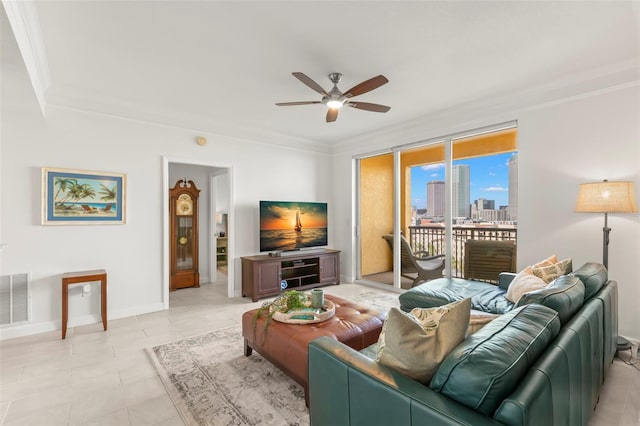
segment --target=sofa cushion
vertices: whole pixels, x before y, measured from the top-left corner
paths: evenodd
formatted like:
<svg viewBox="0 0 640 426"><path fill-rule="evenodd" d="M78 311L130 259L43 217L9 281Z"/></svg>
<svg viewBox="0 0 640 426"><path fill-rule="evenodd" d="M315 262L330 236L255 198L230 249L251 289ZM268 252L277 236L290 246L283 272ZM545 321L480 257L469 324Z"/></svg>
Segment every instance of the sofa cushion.
<svg viewBox="0 0 640 426"><path fill-rule="evenodd" d="M436 372L430 383L431 388L446 395L451 398L486 415L492 415L501 402L519 382L526 373L529 367L539 356L558 333L560 326L558 315L554 310L540 305L527 305L515 309L497 318L458 345L445 359Z"/></svg>
<svg viewBox="0 0 640 426"><path fill-rule="evenodd" d="M465 338L469 321L471 303L469 298L440 307L424 309L417 308L406 314L396 308L391 308L385 321L378 342L376 361L380 364L393 369L420 382L425 383L432 377L439 365L449 352Z"/></svg>
<svg viewBox="0 0 640 426"><path fill-rule="evenodd" d="M524 293L541 289L548 285L540 278L533 274L531 267L527 267L519 272L511 282L509 286L505 297L510 301L514 303L517 303Z"/></svg>
<svg viewBox="0 0 640 426"><path fill-rule="evenodd" d="M539 277L545 281L545 282L549 283L558 277L570 273L572 270L572 258L568 258L560 261L554 264L546 266L536 266L532 267L533 274Z"/></svg>
<svg viewBox="0 0 640 426"><path fill-rule="evenodd" d="M522 306L534 303L546 306L553 309L558 312L561 323L564 324L578 311L583 304L585 288L583 283L577 276L571 275L562 275L549 284L546 288L526 293L521 297L516 306Z"/></svg>
<svg viewBox="0 0 640 426"><path fill-rule="evenodd" d="M584 299L586 300L592 297L608 280L608 273L606 268L601 264L592 262L588 262L570 274L577 276L583 282L585 289Z"/></svg>
<svg viewBox="0 0 640 426"><path fill-rule="evenodd" d="M477 281L454 278L439 278L417 286L399 295L400 306L403 311L408 312L415 308L428 308L440 306L467 298L471 298L472 309L497 314L501 314L509 311L513 308L514 304L506 299L506 290L492 284Z"/></svg>

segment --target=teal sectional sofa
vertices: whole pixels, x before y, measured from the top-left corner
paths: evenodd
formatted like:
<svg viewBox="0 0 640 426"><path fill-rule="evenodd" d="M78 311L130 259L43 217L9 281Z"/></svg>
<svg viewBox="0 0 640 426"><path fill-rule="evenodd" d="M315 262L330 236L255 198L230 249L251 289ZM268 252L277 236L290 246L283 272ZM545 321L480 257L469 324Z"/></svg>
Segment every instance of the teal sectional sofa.
<svg viewBox="0 0 640 426"><path fill-rule="evenodd" d="M527 294L525 300L504 309L500 316L466 339L447 356L429 383L420 383L375 362L375 347L358 352L330 338L320 338L311 342L309 348L309 401L312 426L337 425L522 425L587 425L597 403L601 387L615 355L618 325L617 282L608 280L606 270L601 264L589 263L571 274L560 277L548 288ZM502 288L489 284L472 282L467 284L459 282L453 286L462 286L463 297L475 297L467 292L470 286L479 291L474 309L484 306L502 306L502 304L485 304L489 292L494 291L496 297L503 297L509 284L502 282ZM429 282L404 293L404 302L430 298ZM460 294L448 290L446 297L459 298ZM443 282L435 282L434 287L442 286Z"/></svg>

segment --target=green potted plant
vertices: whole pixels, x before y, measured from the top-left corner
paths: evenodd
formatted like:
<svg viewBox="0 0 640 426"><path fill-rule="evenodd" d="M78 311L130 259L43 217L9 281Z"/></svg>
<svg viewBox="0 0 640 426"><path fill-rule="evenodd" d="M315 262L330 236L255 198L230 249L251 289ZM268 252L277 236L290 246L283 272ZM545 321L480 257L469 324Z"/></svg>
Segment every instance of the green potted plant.
<svg viewBox="0 0 640 426"><path fill-rule="evenodd" d="M295 290L287 290L271 301L264 302L263 304L256 312L253 319L254 340L257 320L264 315L266 316L264 327L265 332L263 336L266 335L266 331L273 317L276 312L286 313L292 310L304 308L307 306L308 296L303 292Z"/></svg>

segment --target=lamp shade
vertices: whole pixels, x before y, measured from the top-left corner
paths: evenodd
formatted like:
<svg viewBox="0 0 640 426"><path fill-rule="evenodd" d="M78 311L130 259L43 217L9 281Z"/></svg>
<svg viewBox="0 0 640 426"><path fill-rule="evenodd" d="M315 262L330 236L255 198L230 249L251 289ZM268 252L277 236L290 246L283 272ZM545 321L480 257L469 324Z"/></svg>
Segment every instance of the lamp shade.
<svg viewBox="0 0 640 426"><path fill-rule="evenodd" d="M634 194L634 187L633 182L627 181L610 182L606 180L602 182L588 183L580 184L578 199L575 211L580 212L603 213L631 213L638 212Z"/></svg>

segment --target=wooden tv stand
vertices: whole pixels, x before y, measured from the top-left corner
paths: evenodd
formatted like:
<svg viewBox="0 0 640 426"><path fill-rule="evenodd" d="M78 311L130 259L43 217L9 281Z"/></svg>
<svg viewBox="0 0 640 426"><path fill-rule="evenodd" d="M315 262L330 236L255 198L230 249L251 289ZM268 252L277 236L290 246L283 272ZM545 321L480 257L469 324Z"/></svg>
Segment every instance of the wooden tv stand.
<svg viewBox="0 0 640 426"><path fill-rule="evenodd" d="M304 290L323 285L340 284L339 256L341 251L327 249L321 251L303 252L283 255L278 257L266 255L262 255L241 257L242 263L242 296L251 298L254 302L262 298L276 296L281 293L281 281L285 280L287 284L286 290Z"/></svg>

